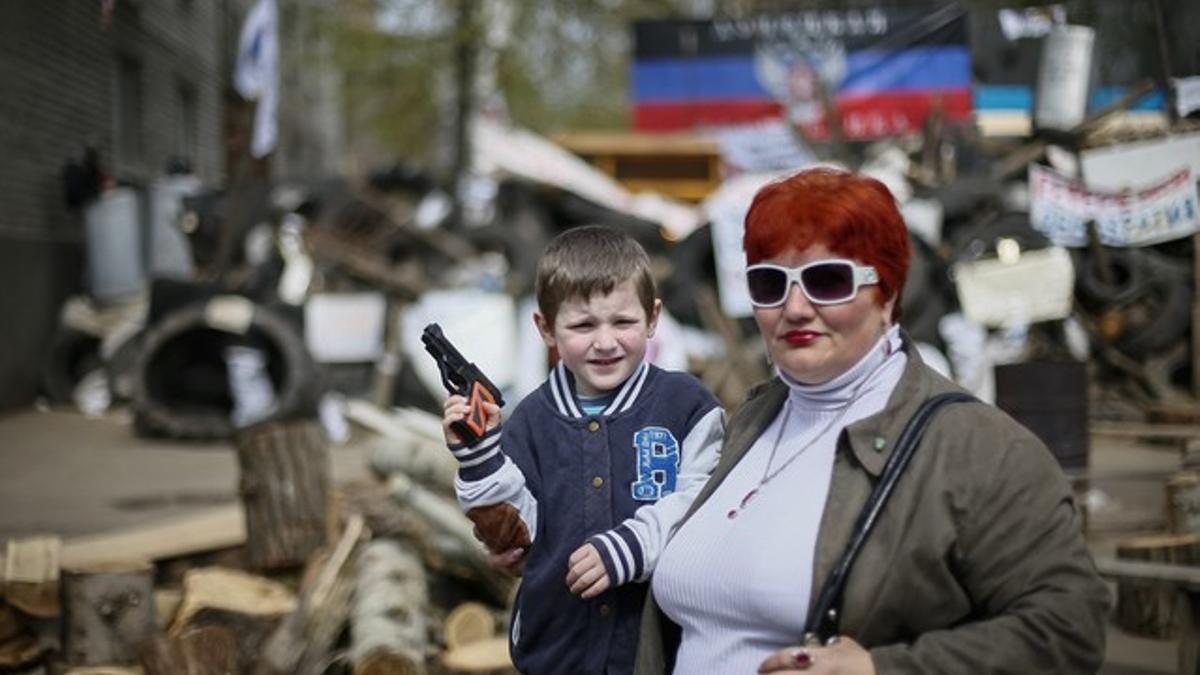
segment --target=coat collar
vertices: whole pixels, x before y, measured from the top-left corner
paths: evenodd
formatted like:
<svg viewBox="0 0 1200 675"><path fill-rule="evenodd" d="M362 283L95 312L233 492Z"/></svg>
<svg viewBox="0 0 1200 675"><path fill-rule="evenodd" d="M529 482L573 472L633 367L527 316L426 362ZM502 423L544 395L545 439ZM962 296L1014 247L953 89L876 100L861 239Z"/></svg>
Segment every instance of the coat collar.
<svg viewBox="0 0 1200 675"><path fill-rule="evenodd" d="M566 417L578 419L586 417L579 404L575 387L575 378L561 361L552 369L548 379L550 396L558 413ZM607 408L601 414L604 418L628 411L638 399L642 392L650 371L649 362L643 361L623 384Z"/></svg>
<svg viewBox="0 0 1200 675"><path fill-rule="evenodd" d="M910 336L901 330L902 348L908 358L904 371L881 411L847 426L844 432L849 449L859 464L875 478L880 475L895 446L895 442L906 425L926 399L939 393L955 390L953 383L933 376L931 371L923 362Z"/></svg>

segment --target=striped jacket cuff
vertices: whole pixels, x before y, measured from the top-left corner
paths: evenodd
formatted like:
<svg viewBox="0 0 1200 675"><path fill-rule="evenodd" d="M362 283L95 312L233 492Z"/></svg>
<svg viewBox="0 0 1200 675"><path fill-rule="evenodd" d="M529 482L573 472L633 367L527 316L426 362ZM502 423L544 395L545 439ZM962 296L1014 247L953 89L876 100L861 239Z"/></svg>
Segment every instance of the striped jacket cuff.
<svg viewBox="0 0 1200 675"><path fill-rule="evenodd" d="M612 588L632 581L640 581L646 578L645 560L642 546L636 534L628 527L622 525L611 530L592 536L588 540L598 551L605 566Z"/></svg>
<svg viewBox="0 0 1200 675"><path fill-rule="evenodd" d="M501 433L501 425L489 431L476 443L472 445L458 444L449 444L449 449L459 463L459 474L466 481L476 481L485 478L498 471L503 464L504 456L500 449Z"/></svg>

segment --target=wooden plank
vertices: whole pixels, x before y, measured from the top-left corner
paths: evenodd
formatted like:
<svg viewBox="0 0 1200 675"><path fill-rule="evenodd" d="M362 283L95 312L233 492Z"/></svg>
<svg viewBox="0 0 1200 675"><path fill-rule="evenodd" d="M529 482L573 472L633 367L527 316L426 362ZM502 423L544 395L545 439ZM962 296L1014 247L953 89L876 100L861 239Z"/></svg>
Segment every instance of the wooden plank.
<svg viewBox="0 0 1200 675"><path fill-rule="evenodd" d="M63 543L61 561L64 567L85 566L100 563L131 560L156 560L189 554L238 546L245 543L246 535L243 511L241 504L229 504L177 519L74 539Z"/></svg>
<svg viewBox="0 0 1200 675"><path fill-rule="evenodd" d="M1177 585L1192 590L1200 590L1200 566L1142 562L1105 557L1095 559L1097 570L1102 576Z"/></svg>
<svg viewBox="0 0 1200 675"><path fill-rule="evenodd" d="M1112 438L1145 438L1168 439L1200 439L1200 425L1182 424L1151 424L1135 422L1094 422L1089 425L1089 432L1094 435L1104 436ZM1177 450L1174 446L1164 449Z"/></svg>

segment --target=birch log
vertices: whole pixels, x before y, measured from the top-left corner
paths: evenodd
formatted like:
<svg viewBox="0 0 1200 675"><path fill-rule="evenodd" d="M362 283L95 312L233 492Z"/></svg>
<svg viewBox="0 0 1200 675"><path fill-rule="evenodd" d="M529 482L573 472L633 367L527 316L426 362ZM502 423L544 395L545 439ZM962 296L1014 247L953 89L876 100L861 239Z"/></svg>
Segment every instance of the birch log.
<svg viewBox="0 0 1200 675"><path fill-rule="evenodd" d="M425 652L428 647L426 616L428 597L427 579L420 555L410 544L388 539L377 539L366 545L358 564L356 587L350 620L352 641L350 654L354 675L424 675Z"/></svg>
<svg viewBox="0 0 1200 675"><path fill-rule="evenodd" d="M155 628L153 594L153 566L147 563L114 564L83 569L64 569L62 576L62 643L65 660L71 666L116 665L136 663L138 645L151 636Z"/></svg>
<svg viewBox="0 0 1200 675"><path fill-rule="evenodd" d="M285 422L271 422L251 427L238 433L235 438L240 471L240 489L245 509L248 559L253 568L270 569L301 565L324 543L326 502L331 470L326 439L319 423L313 420L294 420Z"/></svg>
<svg viewBox="0 0 1200 675"><path fill-rule="evenodd" d="M396 474L388 481L391 496L400 504L406 506L425 519L435 533L450 541L435 543L432 548L446 553L447 557L437 565L445 565L466 567L458 573L465 577L474 579L497 604L504 605L508 600L514 581L490 565L487 551L474 535L474 526L453 500L430 491L403 474Z"/></svg>

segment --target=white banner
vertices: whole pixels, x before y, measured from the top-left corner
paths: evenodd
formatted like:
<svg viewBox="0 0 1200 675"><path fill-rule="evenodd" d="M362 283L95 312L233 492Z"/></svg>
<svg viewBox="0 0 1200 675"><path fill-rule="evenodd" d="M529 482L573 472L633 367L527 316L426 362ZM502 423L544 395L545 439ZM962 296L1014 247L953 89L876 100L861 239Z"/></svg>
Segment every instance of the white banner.
<svg viewBox="0 0 1200 675"><path fill-rule="evenodd" d="M1014 261L990 259L954 264L953 272L957 294L964 314L974 322L990 327L1020 326L1036 322L1061 319L1070 315L1073 300L1074 272L1070 254L1062 247L1051 247L1046 249L1025 251Z"/></svg>
<svg viewBox="0 0 1200 675"><path fill-rule="evenodd" d="M1181 238L1200 231L1200 210L1195 179L1190 168L1186 166L1159 183L1140 190L1116 191L1089 189L1081 182L1040 165L1031 165L1030 170L1030 219L1033 227L1061 246L1080 247L1088 245L1087 221L1095 221L1100 242L1106 246L1123 247L1143 246Z"/></svg>

